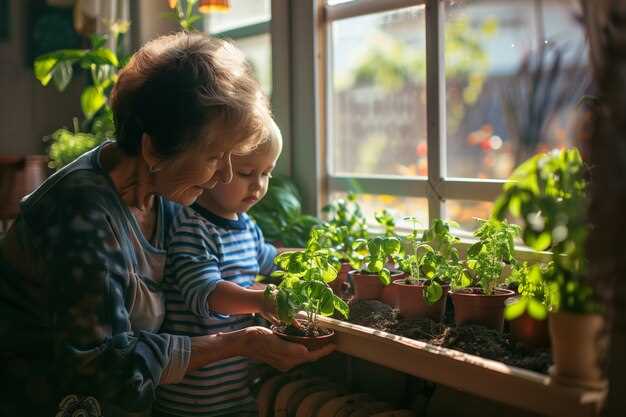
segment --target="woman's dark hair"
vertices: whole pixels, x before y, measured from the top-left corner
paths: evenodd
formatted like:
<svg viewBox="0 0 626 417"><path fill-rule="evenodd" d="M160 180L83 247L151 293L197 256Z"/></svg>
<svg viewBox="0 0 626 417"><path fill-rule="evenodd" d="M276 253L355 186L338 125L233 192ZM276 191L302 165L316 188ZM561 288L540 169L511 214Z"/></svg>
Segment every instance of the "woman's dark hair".
<svg viewBox="0 0 626 417"><path fill-rule="evenodd" d="M138 51L121 71L111 96L111 103L115 124L117 141L121 149L130 155L138 155L143 132L151 136L156 151L164 158L172 156L198 141L204 139L208 128L215 127L228 134L225 138L241 151L255 147L267 134L267 122L269 115L267 100L253 76L243 53L227 41L196 33L182 32L161 37L149 42Z"/></svg>

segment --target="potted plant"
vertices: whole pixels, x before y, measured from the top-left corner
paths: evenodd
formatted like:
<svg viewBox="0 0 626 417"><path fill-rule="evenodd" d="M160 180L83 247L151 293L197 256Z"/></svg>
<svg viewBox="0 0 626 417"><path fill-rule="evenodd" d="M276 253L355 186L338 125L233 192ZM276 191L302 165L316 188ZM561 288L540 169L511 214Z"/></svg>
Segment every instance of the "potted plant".
<svg viewBox="0 0 626 417"><path fill-rule="evenodd" d="M354 288L354 299L375 299L382 300L383 292L383 288L389 285L393 279L397 279L403 277L403 272L399 271L391 271L388 267L388 260L399 254L401 250L401 241L396 237L377 236L368 240L364 239L358 239L353 245L355 270L350 271L349 275Z"/></svg>
<svg viewBox="0 0 626 417"><path fill-rule="evenodd" d="M341 263L341 267L336 280L330 284L336 294L344 295L344 289L348 277L348 273L354 268L353 261L353 245L356 240L361 239L367 239L369 236L366 220L359 205L356 200L356 195L350 192L345 199L338 199L328 204L322 210L330 217L326 223L326 231L327 247L331 247L335 249Z"/></svg>
<svg viewBox="0 0 626 417"><path fill-rule="evenodd" d="M524 243L535 250L551 250L552 267L542 273L543 278L554 288L553 307L548 316L554 363L553 378L564 383L592 387L602 387L606 384L601 363L605 348L604 316L590 285L586 281L585 242L589 226L586 221L587 185L585 167L577 149L565 149L535 156L519 166L510 177L494 207L494 216L500 218L510 213L522 221Z"/></svg>
<svg viewBox="0 0 626 417"><path fill-rule="evenodd" d="M548 273L549 268L553 268L553 263L545 264L535 264L530 267L525 262L514 268L507 282L514 285L517 289L518 295L507 299L505 303L505 319L510 321L510 329L512 339L525 345L536 348L549 348L550 342L547 317L553 306L554 295L553 287L548 284L543 277Z"/></svg>
<svg viewBox="0 0 626 417"><path fill-rule="evenodd" d="M479 240L470 247L467 252L465 272L453 278L451 285L452 289L450 293L455 309L455 323L460 324L472 323L479 324L502 332L504 322L503 317L504 303L505 299L513 295L513 291L498 287L505 282L503 272L505 264L516 266L514 255L514 239L519 233L519 227L506 221L499 221L495 219L481 220L482 225L473 233Z"/></svg>
<svg viewBox="0 0 626 417"><path fill-rule="evenodd" d="M334 281L339 268L339 263L329 250L320 248L319 243L316 239L312 238L303 252L285 252L276 257L275 264L281 269L271 274L282 281L277 285L271 284L266 287L265 295L275 300L277 316L281 323L272 327L274 332L284 339L303 344L311 351L331 342L334 330L320 328L317 319L319 315L326 316L331 316L337 311L346 318L348 317L348 305L340 298L334 294L328 283ZM296 315L302 310L306 315L306 319L296 319Z"/></svg>
<svg viewBox="0 0 626 417"><path fill-rule="evenodd" d="M435 219L431 227L418 238L417 221L414 217L408 217L404 219L412 222L412 232L407 238L409 249L408 253L399 255L396 259L400 269L406 274L406 278L394 280L392 284L396 289L396 302L400 315L407 318L418 317L427 317L436 321L441 321L444 315L449 283L463 273L458 251L453 245L460 240L449 231L452 223L439 219Z"/></svg>

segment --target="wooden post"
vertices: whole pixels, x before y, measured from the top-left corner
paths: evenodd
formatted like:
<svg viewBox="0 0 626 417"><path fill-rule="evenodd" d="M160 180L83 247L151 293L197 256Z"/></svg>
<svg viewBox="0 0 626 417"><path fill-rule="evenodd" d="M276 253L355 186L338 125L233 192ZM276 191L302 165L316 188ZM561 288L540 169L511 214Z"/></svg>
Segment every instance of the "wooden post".
<svg viewBox="0 0 626 417"><path fill-rule="evenodd" d="M583 0L584 17L590 42L590 55L598 90L598 100L592 111L593 124L589 142L592 183L589 218L593 226L590 230L587 245L590 281L606 306L610 324L611 342L609 352L609 380L610 384L606 412L606 416L622 416L626 407L626 302L626 246L623 241L626 234L626 137L626 36L626 0Z"/></svg>

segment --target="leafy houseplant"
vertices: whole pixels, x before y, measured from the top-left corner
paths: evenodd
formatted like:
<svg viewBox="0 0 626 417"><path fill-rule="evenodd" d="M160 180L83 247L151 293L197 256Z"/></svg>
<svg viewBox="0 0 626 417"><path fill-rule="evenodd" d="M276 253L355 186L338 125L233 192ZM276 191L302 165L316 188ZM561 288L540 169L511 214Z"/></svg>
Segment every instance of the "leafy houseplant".
<svg viewBox="0 0 626 417"><path fill-rule="evenodd" d="M122 40L131 23L127 21L114 21L109 27L109 35L92 35L89 49L65 49L47 53L36 58L34 62L34 74L42 85L46 86L52 81L59 91L64 91L71 81L77 66L89 73L89 82L82 92L80 99L84 119L80 124L77 117L73 121L73 131L64 128L58 129L49 136L50 146L48 151L50 159L49 166L55 170L61 168L82 154L97 146L106 139L114 137L115 132L112 112L109 105L109 95L117 79L117 73L126 63L131 56L124 53ZM192 30L194 23L200 18L195 12L202 9L196 7L197 0L169 0L170 6L176 9L170 15L178 21L183 30ZM111 37L113 48L105 47L106 41Z"/></svg>
<svg viewBox="0 0 626 417"><path fill-rule="evenodd" d="M355 193L349 193L345 199L338 199L330 203L323 208L323 212L328 216L328 221L325 223L328 246L334 248L340 260L342 265L337 278L331 285L337 294L343 294L343 288L348 278L348 274L355 266L358 262L354 255L353 245L356 240L369 238L369 234L366 221L361 208L357 201ZM389 228L390 224L387 217L383 220L381 217L381 221L386 221Z"/></svg>
<svg viewBox="0 0 626 417"><path fill-rule="evenodd" d="M383 287L391 283L392 274L396 278L400 278L403 274L402 272L390 271L387 264L389 259L394 257L400 253L401 249L401 241L396 237L388 237L379 236L369 239L358 239L353 243L354 259L354 265L355 269L349 273L354 287L354 295L355 299L381 299Z"/></svg>
<svg viewBox="0 0 626 417"><path fill-rule="evenodd" d="M111 110L107 103L109 93L117 78L117 72L123 66L125 59L119 56L111 49L105 47L106 37L94 35L91 39L91 49L60 50L37 57L33 65L36 78L45 86L52 80L59 91L63 91L69 84L73 77L75 64L88 71L90 78L90 84L83 91L80 98L81 106L85 119L81 130L78 125L77 119L74 119L74 132L64 129L59 129L51 134L52 141L49 152L51 168L58 169L70 162L78 156L96 146L108 137L112 137L114 132L113 118ZM119 42L119 35L128 29L120 25L113 33L117 42Z"/></svg>
<svg viewBox="0 0 626 417"><path fill-rule="evenodd" d="M555 365L553 376L568 383L601 388L605 383L603 371L600 366L606 340L602 333L604 318L590 285L586 281L585 245L588 227L586 219L587 195L587 171L577 149L564 149L534 156L519 166L510 177L494 207L494 217L502 218L508 213L521 219L523 226L523 241L535 250L551 250L552 267L542 272L542 277L550 287L552 311L548 315Z"/></svg>
<svg viewBox="0 0 626 417"><path fill-rule="evenodd" d="M419 239L416 218L409 217L405 219L412 221L413 229L407 239L409 252L395 257L400 269L406 274L406 278L394 281L393 285L398 287L396 290L398 307L402 316L407 317L424 316L440 321L445 311L445 304L450 281L458 280L458 276L464 273L460 260L458 251L453 245L460 240L450 232L450 226L454 224L440 219L435 219L432 225Z"/></svg>
<svg viewBox="0 0 626 417"><path fill-rule="evenodd" d="M293 247L304 248L313 228L321 224L319 219L302 213L300 194L294 183L288 178L283 176L272 177L266 196L258 204L251 208L249 213L262 230L265 238L285 247Z"/></svg>
<svg viewBox="0 0 626 417"><path fill-rule="evenodd" d="M328 223L332 225L346 227L348 231L344 245L346 247L352 246L353 242L358 239L366 239L369 235L365 218L363 214L360 206L356 201L356 195L353 193L349 193L346 199L338 199L325 206L322 210L329 218Z"/></svg>
<svg viewBox="0 0 626 417"><path fill-rule="evenodd" d="M549 335L547 321L547 312L551 310L554 297L553 287L548 284L543 277L553 267L553 263L545 264L536 264L529 267L525 261L514 269L507 282L516 286L519 296L507 299L505 303L505 319L510 321L511 336L515 340L532 347L549 347Z"/></svg>
<svg viewBox="0 0 626 417"><path fill-rule="evenodd" d="M315 349L328 342L333 334L318 327L317 319L319 315L328 316L333 315L335 311L347 318L348 314L348 305L340 298L334 294L328 284L334 280L339 268L339 262L328 249L321 248L317 236L313 233L304 251L300 252L284 252L275 259L275 264L281 269L271 274L282 281L278 286L271 284L266 288L266 296L274 297L276 301L277 313L282 325L274 329L278 335L287 339L305 344L310 349ZM296 315L303 310L306 314L306 319L302 322L298 321L294 322Z"/></svg>
<svg viewBox="0 0 626 417"><path fill-rule="evenodd" d="M465 272L455 277L451 282L451 294L455 309L455 320L457 324L470 323L477 323L501 331L503 327L503 320L504 300L514 294L513 291L498 288L504 281L503 271L506 263L516 268L517 264L514 254L514 239L519 233L519 227L509 223L505 220L490 219L481 221L482 225L473 233L479 240L468 249Z"/></svg>

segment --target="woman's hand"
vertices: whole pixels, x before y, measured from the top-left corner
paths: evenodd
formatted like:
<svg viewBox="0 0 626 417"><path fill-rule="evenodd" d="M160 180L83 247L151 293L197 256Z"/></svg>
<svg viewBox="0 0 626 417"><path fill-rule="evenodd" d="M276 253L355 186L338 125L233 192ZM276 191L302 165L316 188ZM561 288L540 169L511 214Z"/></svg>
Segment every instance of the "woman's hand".
<svg viewBox="0 0 626 417"><path fill-rule="evenodd" d="M314 361L329 354L335 349L335 345L328 345L318 350L309 351L305 346L285 341L277 336L269 329L262 327L255 326L244 329L238 339L240 355L265 363L281 371L286 371L300 364ZM232 336L240 332L232 332Z"/></svg>

